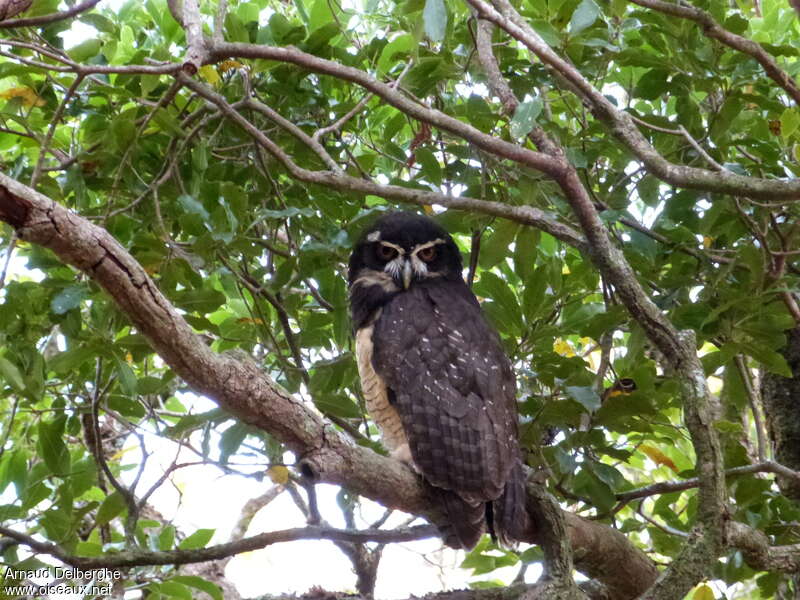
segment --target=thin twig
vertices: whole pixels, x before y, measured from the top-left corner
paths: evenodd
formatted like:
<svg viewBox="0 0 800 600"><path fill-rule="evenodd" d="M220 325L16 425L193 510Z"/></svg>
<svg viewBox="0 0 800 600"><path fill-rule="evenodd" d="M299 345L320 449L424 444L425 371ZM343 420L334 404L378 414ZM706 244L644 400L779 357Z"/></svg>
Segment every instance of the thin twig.
<svg viewBox="0 0 800 600"><path fill-rule="evenodd" d="M69 565L83 569L116 568L138 566L167 565L178 565L215 560L263 548L272 544L301 540L317 540L321 539L360 542L402 542L418 540L438 536L437 529L432 525L420 525L394 530L371 529L352 531L323 526L313 526L269 532L235 541L194 550L178 550L159 552L139 550L122 551L98 557L75 556L56 544L40 541L28 535L0 525L0 535L14 539L39 554L49 555Z"/></svg>
<svg viewBox="0 0 800 600"><path fill-rule="evenodd" d="M746 365L743 355L735 355L734 361L742 379L754 421L754 425L756 430L757 450L758 461L763 463L766 459L766 451L767 447L766 434L764 423L764 417L762 413L761 401L754 385L752 381L750 372Z"/></svg>
<svg viewBox="0 0 800 600"><path fill-rule="evenodd" d="M9 267L18 239L16 231L13 231L10 237L8 245L6 249L5 258L2 272L0 272L0 290L5 286L5 282Z"/></svg>
<svg viewBox="0 0 800 600"><path fill-rule="evenodd" d="M32 174L30 186L35 189L41 175L45 157L56 130L58 124L69 102L87 75L79 73L65 94L53 116L44 139L41 144L40 152Z"/></svg>
<svg viewBox="0 0 800 600"><path fill-rule="evenodd" d="M0 21L0 29L5 28L12 28L29 27L39 25L46 25L71 18L94 7L101 0L87 0L76 5L65 11L35 17L11 19Z"/></svg>
<svg viewBox="0 0 800 600"><path fill-rule="evenodd" d="M697 23L701 32L706 36L717 40L729 47L752 57L761 65L767 75L790 95L796 103L800 103L800 88L794 80L784 71L780 68L774 58L756 42L735 34L725 29L716 22L710 14L687 3L680 3L666 2L662 0L630 0L635 4L673 16L693 21Z"/></svg>
<svg viewBox="0 0 800 600"><path fill-rule="evenodd" d="M238 124L265 150L284 165L291 175L301 181L323 185L338 189L375 195L395 200L421 205L439 204L448 207L474 211L501 217L539 228L585 253L589 250L579 233L568 226L558 222L544 212L531 206L514 206L498 202L480 200L461 196L453 196L399 186L379 184L343 174L307 170L294 163L284 151L261 131L228 104L224 98L203 84L180 75L185 85L220 108L223 114Z"/></svg>
<svg viewBox="0 0 800 600"><path fill-rule="evenodd" d="M668 534L686 538L690 535L687 532L673 528L667 525L661 524L656 521L644 513L643 506L644 501L642 500L638 505L636 512L645 520L652 525Z"/></svg>

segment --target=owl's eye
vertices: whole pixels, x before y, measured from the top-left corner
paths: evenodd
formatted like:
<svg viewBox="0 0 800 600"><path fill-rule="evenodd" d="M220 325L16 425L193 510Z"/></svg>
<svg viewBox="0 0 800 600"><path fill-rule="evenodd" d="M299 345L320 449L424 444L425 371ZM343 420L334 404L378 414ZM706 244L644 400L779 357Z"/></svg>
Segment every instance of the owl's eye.
<svg viewBox="0 0 800 600"><path fill-rule="evenodd" d="M427 263L430 262L436 258L436 248L433 246L429 246L422 249L417 254L420 259Z"/></svg>
<svg viewBox="0 0 800 600"><path fill-rule="evenodd" d="M377 247L377 255L379 259L385 261L389 261L395 258L398 253L397 249L390 246L379 244Z"/></svg>

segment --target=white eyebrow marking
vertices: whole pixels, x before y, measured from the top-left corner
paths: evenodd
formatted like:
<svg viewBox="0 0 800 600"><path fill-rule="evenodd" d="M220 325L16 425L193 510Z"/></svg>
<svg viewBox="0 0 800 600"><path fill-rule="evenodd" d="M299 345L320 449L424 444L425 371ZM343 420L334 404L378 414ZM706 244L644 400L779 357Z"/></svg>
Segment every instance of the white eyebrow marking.
<svg viewBox="0 0 800 600"><path fill-rule="evenodd" d="M435 240L421 244L415 247L412 252L412 255L416 255L419 251L436 245L445 243L445 239L439 238L435 239Z"/></svg>
<svg viewBox="0 0 800 600"><path fill-rule="evenodd" d="M369 233L366 239L370 242L375 242L380 240L381 235L380 231L376 231Z"/></svg>
<svg viewBox="0 0 800 600"><path fill-rule="evenodd" d="M380 241L381 245L383 246L392 248L398 251L398 254L401 255L405 254L405 250L400 246L386 241Z"/></svg>

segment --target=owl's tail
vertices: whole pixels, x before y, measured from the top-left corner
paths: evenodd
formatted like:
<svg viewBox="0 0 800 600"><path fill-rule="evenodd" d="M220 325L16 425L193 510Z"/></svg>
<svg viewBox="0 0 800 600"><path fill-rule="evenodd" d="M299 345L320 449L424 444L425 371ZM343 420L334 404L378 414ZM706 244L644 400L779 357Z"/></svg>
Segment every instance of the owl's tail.
<svg viewBox="0 0 800 600"><path fill-rule="evenodd" d="M509 547L514 546L516 542L524 540L528 537L532 522L526 507L526 478L521 461L518 460L511 471L503 493L498 499L487 505L487 520L489 531L494 539L498 540L505 546Z"/></svg>
<svg viewBox="0 0 800 600"><path fill-rule="evenodd" d="M440 488L430 487L436 506L440 507L442 515L434 519L434 523L440 531L443 540L448 546L458 549L470 549L474 547L487 528L492 538L507 547L513 547L520 541L529 540L533 523L526 507L526 478L522 463L519 459L512 468L503 492L497 499L491 502L469 501L451 491Z"/></svg>
<svg viewBox="0 0 800 600"><path fill-rule="evenodd" d="M484 532L485 512L485 502L471 503L451 491L438 488L431 488L436 496L436 505L442 508L443 517L434 519L434 524L437 526L446 545L458 549L470 549L474 547Z"/></svg>

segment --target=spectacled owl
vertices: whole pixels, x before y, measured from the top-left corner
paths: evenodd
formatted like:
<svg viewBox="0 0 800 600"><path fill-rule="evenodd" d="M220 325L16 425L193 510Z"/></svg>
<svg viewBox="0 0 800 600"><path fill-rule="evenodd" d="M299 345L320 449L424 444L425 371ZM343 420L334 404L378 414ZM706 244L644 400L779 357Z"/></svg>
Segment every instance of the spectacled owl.
<svg viewBox="0 0 800 600"><path fill-rule="evenodd" d="M429 217L394 211L379 218L359 239L350 258L348 280L358 368L368 412L380 429L384 444L393 456L408 463L429 485L442 518L436 522L447 545L459 548L472 549L486 528L503 543L512 544L528 527L525 486L518 442L515 379L510 362L501 347L499 337L483 316L478 301L463 280L461 254L452 237Z"/></svg>

